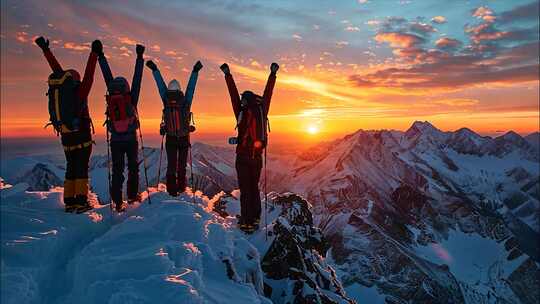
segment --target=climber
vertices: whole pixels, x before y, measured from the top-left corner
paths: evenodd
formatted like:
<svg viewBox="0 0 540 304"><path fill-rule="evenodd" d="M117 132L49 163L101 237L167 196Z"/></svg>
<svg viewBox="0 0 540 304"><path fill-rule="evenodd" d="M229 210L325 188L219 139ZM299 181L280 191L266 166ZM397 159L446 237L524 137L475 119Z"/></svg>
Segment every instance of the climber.
<svg viewBox="0 0 540 304"><path fill-rule="evenodd" d="M122 212L126 207L123 201L122 189L124 178L125 158L127 158L128 175L127 184L127 191L128 203L132 204L141 200L140 194L138 193L139 183L139 171L137 130L139 127L139 119L137 108L142 79L144 59L143 58L145 47L142 45L136 44L136 60L131 90L126 78L117 76L113 78L112 73L104 53L100 51L98 61L108 90L107 101L106 119L107 130L110 134L110 148L112 156L112 180L110 186L111 199L115 206L117 212Z"/></svg>
<svg viewBox="0 0 540 304"><path fill-rule="evenodd" d="M167 171L166 176L167 191L172 196L176 196L180 193L185 191L186 183L186 171L188 151L190 147L190 132L194 132L194 127L191 123L192 119L191 107L199 71L204 67L201 62L197 61L193 68L187 87L185 96L182 91L179 82L175 79L171 80L167 87L155 62L150 60L146 64L148 68L152 71L164 107L163 112L160 134L166 136Z"/></svg>
<svg viewBox="0 0 540 304"><path fill-rule="evenodd" d="M39 37L34 41L42 50L53 72L48 79L49 87L48 91L50 123L60 136L66 159L66 167L63 198L66 212L72 212L81 213L93 209L88 200L88 178L89 162L92 149L92 124L88 109L87 99L92 86L98 54L102 53L102 43L96 39L91 46L91 51L86 66L84 76L81 82L79 72L73 69L64 70L52 53L49 47L49 41L43 37Z"/></svg>
<svg viewBox="0 0 540 304"><path fill-rule="evenodd" d="M267 81L263 96L257 95L251 91L244 91L240 97L228 65L225 63L219 67L224 73L233 108L237 123L238 132L237 137L230 138L229 143L237 145L236 150L236 166L238 182L240 190L241 212L239 223L239 228L248 233L251 233L257 229L260 221L261 213L261 202L259 188L258 186L263 162L262 156L267 144L268 121L267 117L270 105L272 94L276 79L276 74L279 68L278 63L272 63L270 67L270 74Z"/></svg>

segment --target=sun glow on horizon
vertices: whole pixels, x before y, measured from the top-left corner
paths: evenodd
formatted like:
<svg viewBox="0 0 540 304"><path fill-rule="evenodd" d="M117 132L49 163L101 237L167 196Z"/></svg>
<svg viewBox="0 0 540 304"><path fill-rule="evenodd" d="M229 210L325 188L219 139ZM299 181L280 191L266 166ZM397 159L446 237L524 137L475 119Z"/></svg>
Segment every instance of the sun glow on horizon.
<svg viewBox="0 0 540 304"><path fill-rule="evenodd" d="M314 124L308 126L306 131L307 131L308 134L313 135L317 134L320 131L318 126Z"/></svg>

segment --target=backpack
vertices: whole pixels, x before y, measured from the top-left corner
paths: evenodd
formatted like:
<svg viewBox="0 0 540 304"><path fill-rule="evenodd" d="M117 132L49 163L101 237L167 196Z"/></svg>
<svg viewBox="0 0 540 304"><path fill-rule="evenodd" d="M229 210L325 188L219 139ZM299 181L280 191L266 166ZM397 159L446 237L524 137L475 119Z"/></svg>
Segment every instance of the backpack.
<svg viewBox="0 0 540 304"><path fill-rule="evenodd" d="M107 119L106 123L109 132L116 134L122 134L135 132L139 125L136 108L132 104L130 91L126 80L122 78L115 78L109 85L108 92L110 94L106 95L107 107L106 111Z"/></svg>
<svg viewBox="0 0 540 304"><path fill-rule="evenodd" d="M48 86L49 86L47 94L48 98L49 122L46 126L51 125L53 126L57 134L63 134L78 131L80 123L81 110L85 106L80 104L77 94L77 90L81 82L75 79L69 71L53 72L48 79Z"/></svg>
<svg viewBox="0 0 540 304"><path fill-rule="evenodd" d="M181 137L189 135L189 133L195 130L194 126L189 123L193 122L193 115L191 112L187 112L184 95L175 90L173 91L169 90L167 93L167 99L163 111L161 128L160 132L163 136L165 134L170 136Z"/></svg>
<svg viewBox="0 0 540 304"><path fill-rule="evenodd" d="M260 96L252 93L248 102L242 106L239 114L236 128L238 129L237 143L240 145L252 145L259 141L262 145L256 148L262 149L266 148L268 139L269 125L269 121L264 112L263 102L263 98ZM251 127L246 120L247 112L250 112L255 118L256 123L255 128L256 128L255 133L256 138L249 138L249 128ZM246 140L250 140L247 143Z"/></svg>

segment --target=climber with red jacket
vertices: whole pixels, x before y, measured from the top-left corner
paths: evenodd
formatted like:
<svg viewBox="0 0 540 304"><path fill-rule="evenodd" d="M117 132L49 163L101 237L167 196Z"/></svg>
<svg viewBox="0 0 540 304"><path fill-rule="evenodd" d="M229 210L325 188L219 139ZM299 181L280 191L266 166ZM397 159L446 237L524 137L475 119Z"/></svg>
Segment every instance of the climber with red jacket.
<svg viewBox="0 0 540 304"><path fill-rule="evenodd" d="M229 140L236 145L236 167L238 182L240 190L241 214L239 222L240 229L248 233L251 233L258 228L261 215L261 202L259 188L259 182L263 161L262 156L267 144L267 137L268 115L272 94L276 79L276 74L279 68L278 63L272 63L270 67L270 74L267 81L263 96L257 95L251 91L244 91L241 96L238 91L228 65L225 63L219 67L224 73L227 86L230 96L234 113L237 121L238 136Z"/></svg>
<svg viewBox="0 0 540 304"><path fill-rule="evenodd" d="M199 71L203 66L199 60L194 66L188 82L185 96L182 91L179 82L175 79L171 80L167 87L157 66L153 61L149 60L146 64L148 68L152 71L164 108L160 133L166 136L167 169L166 176L167 191L172 196L176 196L180 193L185 191L186 183L186 171L188 152L190 145L190 132L194 131L194 127L190 124L191 120L191 108Z"/></svg>
<svg viewBox="0 0 540 304"><path fill-rule="evenodd" d="M126 157L128 170L127 191L128 203L131 204L141 200L138 190L139 186L139 171L137 129L139 129L139 119L137 108L141 86L144 62L143 55L145 48L143 45L136 44L136 55L135 68L131 88L126 78L118 76L114 78L106 58L103 52L100 53L98 60L105 82L108 91L107 100L107 108L106 112L107 118L107 131L111 134L110 142L110 146L112 157L112 179L110 187L111 200L115 205L116 211L122 212L126 207L123 201L122 188L124 180L124 171Z"/></svg>
<svg viewBox="0 0 540 304"><path fill-rule="evenodd" d="M74 212L81 213L93 209L88 200L88 176L89 162L92 149L92 124L88 109L88 104L87 100L93 81L98 54L102 53L102 44L98 39L92 43L91 50L86 66L84 76L81 82L79 73L73 69L64 70L49 48L49 41L43 37L39 37L34 41L42 50L53 72L48 79L49 88L48 92L50 123L54 128L56 133L60 135L66 159L66 167L63 198L66 212Z"/></svg>

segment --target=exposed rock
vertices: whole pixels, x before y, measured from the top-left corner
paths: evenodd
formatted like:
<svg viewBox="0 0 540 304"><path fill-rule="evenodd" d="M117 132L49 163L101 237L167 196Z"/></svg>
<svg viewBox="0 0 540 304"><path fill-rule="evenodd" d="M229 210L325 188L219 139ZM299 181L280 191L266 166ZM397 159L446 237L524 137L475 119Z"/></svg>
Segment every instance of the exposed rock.
<svg viewBox="0 0 540 304"><path fill-rule="evenodd" d="M313 226L313 221L309 203L297 195L289 194L273 198L273 205L282 210L273 224L273 241L265 255L262 261L262 268L265 273L267 288L272 293L267 295L276 303L355 303L355 301L348 298L345 293L342 285L334 270L325 261L324 256L329 246L319 229Z"/></svg>

